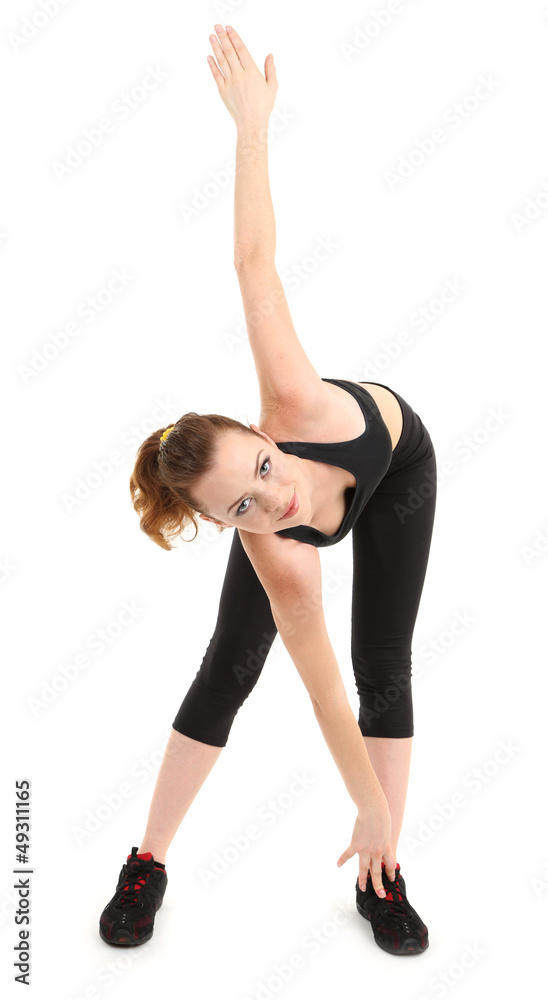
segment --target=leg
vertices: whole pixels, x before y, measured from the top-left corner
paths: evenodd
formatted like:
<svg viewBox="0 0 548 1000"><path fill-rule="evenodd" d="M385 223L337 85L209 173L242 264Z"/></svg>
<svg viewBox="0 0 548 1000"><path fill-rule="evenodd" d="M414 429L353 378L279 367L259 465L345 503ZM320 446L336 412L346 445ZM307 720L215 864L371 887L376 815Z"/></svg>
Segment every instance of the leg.
<svg viewBox="0 0 548 1000"><path fill-rule="evenodd" d="M364 735L364 740L369 757L387 800L391 817L391 846L397 858L397 847L402 826L409 778L412 746L412 737L406 738L374 737Z"/></svg>
<svg viewBox="0 0 548 1000"><path fill-rule="evenodd" d="M219 747L225 747L235 715L256 684L277 633L268 597L241 543L239 532L235 530L222 589L216 626L201 665L180 707L173 724L175 730L195 740Z"/></svg>
<svg viewBox="0 0 548 1000"><path fill-rule="evenodd" d="M226 744L235 715L255 685L277 632L268 598L243 547L237 530L235 530L222 589L216 627L201 665L177 713L157 778L144 835L138 853L151 851L157 861L164 863L168 848L184 816Z"/></svg>
<svg viewBox="0 0 548 1000"><path fill-rule="evenodd" d="M405 404L405 428L394 452L390 468L373 494L353 529L352 659L360 701L359 723L371 761L387 799L392 819L392 849L396 852L404 814L414 730L411 687L411 643L429 556L436 501L436 460L431 440L417 415ZM410 497L420 497L419 501L410 505Z"/></svg>
<svg viewBox="0 0 548 1000"><path fill-rule="evenodd" d="M150 851L156 860L165 864L167 851L186 813L222 751L222 747L213 746L193 740L172 728L157 777L145 832L137 853Z"/></svg>

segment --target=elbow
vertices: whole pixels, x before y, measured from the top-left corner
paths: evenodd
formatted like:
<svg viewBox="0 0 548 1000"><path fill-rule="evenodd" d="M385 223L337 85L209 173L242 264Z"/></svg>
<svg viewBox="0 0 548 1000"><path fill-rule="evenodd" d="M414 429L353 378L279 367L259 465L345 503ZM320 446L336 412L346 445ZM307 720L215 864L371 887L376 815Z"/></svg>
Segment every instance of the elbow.
<svg viewBox="0 0 548 1000"><path fill-rule="evenodd" d="M245 254L240 252L234 255L234 267L237 274L238 274L248 266L250 262L250 258L249 254Z"/></svg>
<svg viewBox="0 0 548 1000"><path fill-rule="evenodd" d="M234 267L237 273L237 275L247 271L258 270L262 271L275 269L275 253L264 246L264 245L241 248L234 254Z"/></svg>
<svg viewBox="0 0 548 1000"><path fill-rule="evenodd" d="M352 712L345 688L335 690L331 692L325 692L310 694L313 709L317 718L321 718L328 719L346 712Z"/></svg>
<svg viewBox="0 0 548 1000"><path fill-rule="evenodd" d="M249 258L240 257L236 258L235 256L234 261L234 268L239 279L244 277L244 276L250 269L250 262Z"/></svg>

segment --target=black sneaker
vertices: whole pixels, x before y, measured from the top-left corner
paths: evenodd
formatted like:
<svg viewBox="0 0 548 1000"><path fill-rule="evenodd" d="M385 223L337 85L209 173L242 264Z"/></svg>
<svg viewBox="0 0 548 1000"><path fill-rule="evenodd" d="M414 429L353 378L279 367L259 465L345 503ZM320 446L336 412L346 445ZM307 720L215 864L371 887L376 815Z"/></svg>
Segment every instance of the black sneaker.
<svg viewBox="0 0 548 1000"><path fill-rule="evenodd" d="M115 894L103 910L99 923L99 932L102 939L112 945L132 946L144 943L152 937L156 911L161 907L168 880L164 864L155 861L151 852L139 854L135 845L121 870Z"/></svg>
<svg viewBox="0 0 548 1000"><path fill-rule="evenodd" d="M428 946L428 929L415 910L409 903L406 896L405 882L400 872L400 864L396 863L396 876L392 883L385 872L385 863L382 861L382 879L387 897L379 897L373 887L369 871L365 892L359 888L359 878L356 882L356 905L359 913L371 922L375 941L385 951L397 955L422 953Z"/></svg>

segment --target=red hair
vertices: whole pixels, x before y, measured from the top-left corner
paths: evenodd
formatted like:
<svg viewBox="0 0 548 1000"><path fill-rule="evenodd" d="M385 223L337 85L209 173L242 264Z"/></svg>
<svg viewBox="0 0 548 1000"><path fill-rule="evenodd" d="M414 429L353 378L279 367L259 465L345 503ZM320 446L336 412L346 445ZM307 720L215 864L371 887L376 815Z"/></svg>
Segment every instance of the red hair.
<svg viewBox="0 0 548 1000"><path fill-rule="evenodd" d="M194 537L183 541L193 541L199 532L196 512L207 513L194 495L193 491L197 480L214 466L219 434L233 431L260 436L249 427L232 418L217 414L200 414L193 411L185 414L175 423L167 426L173 428L162 442L161 435L168 428L160 428L143 441L138 450L134 469L129 480L130 493L133 506L140 518L140 528L157 544L168 551L174 547L169 542L179 536L191 523L195 529ZM221 533L225 528L217 525Z"/></svg>

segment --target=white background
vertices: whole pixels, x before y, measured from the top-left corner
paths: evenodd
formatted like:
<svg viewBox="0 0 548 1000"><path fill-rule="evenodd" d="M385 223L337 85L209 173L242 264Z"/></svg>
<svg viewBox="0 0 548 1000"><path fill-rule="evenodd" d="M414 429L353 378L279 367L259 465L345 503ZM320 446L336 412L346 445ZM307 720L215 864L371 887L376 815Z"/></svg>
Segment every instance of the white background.
<svg viewBox="0 0 548 1000"><path fill-rule="evenodd" d="M20 996L14 977L15 780L32 784L32 988L41 1000L165 995L172 986L196 1000L371 994L403 1000L516 991L541 961L548 903L548 857L544 819L546 658L541 616L548 563L545 439L548 3L411 0L398 4L383 2L244 2L237 4L72 0L45 16L37 0L5 0L1 15L2 140L0 269L3 289L1 603L3 634L0 914L0 984ZM163 552L140 531L127 486L139 442L188 410L224 413L248 423L259 420L258 388L233 263L233 180L214 186L234 157L236 132L208 66L209 36L216 21L235 25L261 70L273 51L279 83L269 150L270 181L277 225L277 264L300 339L319 375L387 383L411 404L432 434L440 473L434 537L413 643L415 736L405 819L398 852L410 899L430 929L429 951L404 961L381 951L355 905L356 856L338 870L335 862L350 841L356 810L318 728L304 686L278 639L255 690L237 716L226 748L183 822L167 856L169 884L150 944L131 950L109 948L98 936L98 920L133 844L140 845L161 754L174 716L201 662L214 627L232 530ZM342 574L346 581L324 600L327 625L353 707L358 708L350 657L351 537L321 553L323 575ZM61 178L54 165L109 114L116 128ZM262 836L206 886L201 872L254 822ZM132 280L88 323L76 309L106 286L116 268ZM31 707L59 672L87 649L90 664L38 712ZM90 636L115 622L125 601L141 610L101 654L89 652ZM110 108L140 83L152 67L165 76L122 121ZM286 804L272 826L256 820L261 807L280 796ZM286 805L294 771L313 779L305 794ZM298 953L304 966L285 983L272 977ZM128 781L132 794L109 815L103 804ZM463 286L454 302L439 309L439 294L450 280ZM77 319L80 331L55 352L52 338ZM437 127L446 137L420 160L419 147ZM319 237L338 246L321 264L313 256ZM408 341L391 360L386 349L406 330ZM425 330L412 324L420 307L431 309ZM493 763L500 742L514 747L503 763ZM459 810L442 809L458 791L466 801ZM390 182L411 154L407 178ZM315 930L323 934L316 954L308 945ZM172 409L158 420L159 400ZM470 623L457 634L458 615Z"/></svg>

